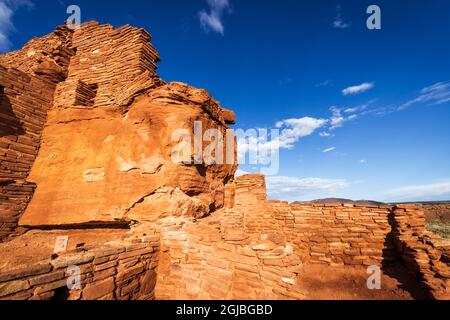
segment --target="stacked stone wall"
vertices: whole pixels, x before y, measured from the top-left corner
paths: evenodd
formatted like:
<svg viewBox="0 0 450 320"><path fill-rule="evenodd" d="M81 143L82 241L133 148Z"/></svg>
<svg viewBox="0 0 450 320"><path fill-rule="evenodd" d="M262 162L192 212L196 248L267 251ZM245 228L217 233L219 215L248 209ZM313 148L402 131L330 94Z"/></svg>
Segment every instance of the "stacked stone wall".
<svg viewBox="0 0 450 320"><path fill-rule="evenodd" d="M96 22L84 23L77 31L72 31L63 26L57 28L55 32L40 38L36 38L27 43L22 49L0 56L0 219L0 242L18 233L18 221L31 199L36 188L35 184L27 179L37 156L48 113L52 108L75 107L111 107L128 105L139 93L164 83L156 75L156 62L160 60L157 51L149 42L151 37L145 30L126 26L117 29L110 25L101 25Z"/></svg>
<svg viewBox="0 0 450 320"><path fill-rule="evenodd" d="M415 276L428 291L433 298L446 300L450 299L450 246L448 241L444 241L438 236L426 231L426 223L425 214L422 206L414 205L402 205L393 208L394 234L396 248L404 264L412 275Z"/></svg>
<svg viewBox="0 0 450 320"><path fill-rule="evenodd" d="M28 174L36 158L39 148L42 131L46 120L47 112L51 107L54 85L46 80L39 77L29 75L19 70L5 67L0 64L0 197L0 242L4 239L15 232L19 218L33 194L35 186L32 182L27 181Z"/></svg>
<svg viewBox="0 0 450 320"><path fill-rule="evenodd" d="M82 97L86 87L95 87L95 97L90 98L94 101L87 106L106 107L115 107L128 105L136 95L163 83L156 75L157 63L160 59L156 50L149 42L151 38L150 34L143 29L135 28L128 25L118 28L108 25L101 25L97 22L87 22L74 31L72 39L72 45L76 53L72 58L68 70L68 76L66 81L59 84L56 93L54 103L56 107L63 107L84 106Z"/></svg>
<svg viewBox="0 0 450 320"><path fill-rule="evenodd" d="M145 236L140 236L112 241L103 245L82 246L74 250L40 260L36 257L32 257L34 262L23 266L13 266L10 270L2 268L0 272L0 299L7 300L151 300L155 298L154 293L159 247L159 235L153 234Z"/></svg>

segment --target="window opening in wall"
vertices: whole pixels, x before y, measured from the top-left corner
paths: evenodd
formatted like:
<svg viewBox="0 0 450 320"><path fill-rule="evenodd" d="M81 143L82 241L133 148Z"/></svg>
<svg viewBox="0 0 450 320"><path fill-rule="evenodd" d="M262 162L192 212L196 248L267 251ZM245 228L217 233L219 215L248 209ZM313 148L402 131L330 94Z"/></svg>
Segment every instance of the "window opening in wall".
<svg viewBox="0 0 450 320"><path fill-rule="evenodd" d="M98 84L87 84L81 81L79 81L76 91L76 101L77 99L76 105L90 107L94 106L98 88Z"/></svg>

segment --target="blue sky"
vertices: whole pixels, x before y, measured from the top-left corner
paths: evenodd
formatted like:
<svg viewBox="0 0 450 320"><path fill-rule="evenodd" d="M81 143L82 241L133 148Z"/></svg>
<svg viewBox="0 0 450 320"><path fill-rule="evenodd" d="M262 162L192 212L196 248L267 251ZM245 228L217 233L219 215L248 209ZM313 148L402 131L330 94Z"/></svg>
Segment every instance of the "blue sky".
<svg viewBox="0 0 450 320"><path fill-rule="evenodd" d="M67 18L66 7L70 4L80 5L83 21L94 20L120 26L128 23L148 30L153 36L152 42L158 49L162 58L158 72L166 81L180 81L208 89L223 106L236 111L239 128L279 128L285 132L289 141L280 151L280 169L277 175L267 178L271 197L290 201L332 197L389 201L450 200L450 2L446 0L420 1L341 0L303 1L210 0L122 1L0 0L0 51L18 49L32 37L48 33ZM366 8L374 3L381 8L382 30L368 30ZM240 171L251 172L256 168L242 165Z"/></svg>

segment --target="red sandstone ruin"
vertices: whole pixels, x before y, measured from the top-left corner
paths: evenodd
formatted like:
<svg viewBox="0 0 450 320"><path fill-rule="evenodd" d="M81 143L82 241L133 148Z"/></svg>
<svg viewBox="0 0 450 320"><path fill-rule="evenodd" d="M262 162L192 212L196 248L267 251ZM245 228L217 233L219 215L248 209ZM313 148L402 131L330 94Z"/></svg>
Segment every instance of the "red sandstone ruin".
<svg viewBox="0 0 450 320"><path fill-rule="evenodd" d="M0 190L0 299L40 300L53 299L91 300L160 299L303 299L320 298L308 284L308 274L313 273L327 281L327 274L364 274L368 265L380 266L387 273L396 268L422 290L423 298L450 299L450 243L425 230L425 209L418 205L390 206L358 206L351 204L291 204L267 200L264 176L258 175L235 176L237 165L192 165L174 164L169 157L173 146L170 135L177 127L192 130L194 121L201 121L204 129L217 128L224 133L235 120L233 112L225 109L205 91L180 83L166 83L156 75L157 51L149 42L151 37L145 30L127 26L119 28L90 22L73 31L61 26L49 35L31 40L22 50L0 55ZM81 269L81 288L67 289L68 267L74 265ZM69 235L68 249L63 253L53 254L56 237ZM364 292L365 278L359 284Z"/></svg>

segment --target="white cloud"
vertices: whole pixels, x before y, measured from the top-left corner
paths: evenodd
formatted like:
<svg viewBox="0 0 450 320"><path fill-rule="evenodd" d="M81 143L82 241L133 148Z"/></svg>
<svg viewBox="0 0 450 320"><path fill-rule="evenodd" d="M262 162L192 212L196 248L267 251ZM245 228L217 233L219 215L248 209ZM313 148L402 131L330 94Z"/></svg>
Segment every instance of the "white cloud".
<svg viewBox="0 0 450 320"><path fill-rule="evenodd" d="M317 83L315 87L326 87L331 86L333 85L333 81L331 80L326 80L322 82L318 84Z"/></svg>
<svg viewBox="0 0 450 320"><path fill-rule="evenodd" d="M17 10L21 7L27 7L29 8L33 6L32 2L28 0L0 0L0 52L5 52L10 50L12 44L9 38L10 34L15 31L15 28L12 19L15 12Z"/></svg>
<svg viewBox="0 0 450 320"><path fill-rule="evenodd" d="M365 111L367 108L375 102L376 102L376 99L373 99L366 103L361 105L359 105L355 107L348 108L343 111L346 113L356 113Z"/></svg>
<svg viewBox="0 0 450 320"><path fill-rule="evenodd" d="M347 122L355 120L364 115L369 113L365 110L376 100L372 100L367 103L353 108L340 108L336 106L331 106L330 111L332 114L327 122L328 126L327 131L323 131L318 134L322 137L333 137L334 135L330 131L340 128Z"/></svg>
<svg viewBox="0 0 450 320"><path fill-rule="evenodd" d="M331 148L327 148L321 151L324 153L328 153L333 151L337 149L334 147L329 147Z"/></svg>
<svg viewBox="0 0 450 320"><path fill-rule="evenodd" d="M415 185L402 187L389 190L385 195L385 198L391 201L422 201L445 200L450 200L450 181L441 181L439 182L422 185Z"/></svg>
<svg viewBox="0 0 450 320"><path fill-rule="evenodd" d="M336 17L336 18L333 23L333 26L336 28L342 29L346 29L346 28L350 27L350 23L343 22L345 21L341 18Z"/></svg>
<svg viewBox="0 0 450 320"><path fill-rule="evenodd" d="M361 164L365 164L366 162L367 161L363 159L359 161Z"/></svg>
<svg viewBox="0 0 450 320"><path fill-rule="evenodd" d="M352 86L351 86L343 90L342 93L344 96L357 94L362 93L373 88L375 86L374 83L361 83L363 84Z"/></svg>
<svg viewBox="0 0 450 320"><path fill-rule="evenodd" d="M322 119L318 119L310 117L305 117L301 118L295 118L283 120L276 123L275 128L279 129L280 133L278 139L271 141L265 141L261 139L253 139L252 144L258 145L260 149L272 149L276 148L283 149L291 149L295 147L295 145L301 138L309 136L315 132L318 129L326 125L329 120Z"/></svg>
<svg viewBox="0 0 450 320"><path fill-rule="evenodd" d="M310 200L319 197L329 197L334 196L337 190L343 189L349 186L349 184L346 180L342 179L305 178L301 178L281 176L273 176L271 177L267 177L267 182L268 196L272 199L291 201L303 200L309 198Z"/></svg>
<svg viewBox="0 0 450 320"><path fill-rule="evenodd" d="M336 28L341 29L345 29L351 26L351 23L345 21L342 16L342 10L341 6L338 5L336 8L336 15L333 22L333 27Z"/></svg>
<svg viewBox="0 0 450 320"><path fill-rule="evenodd" d="M320 119L311 117L295 118L279 121L275 124L275 128L280 129L280 134L278 139L274 139L269 141L257 135L243 140L238 140L239 146L239 156L242 157L250 151L254 152L258 151L265 155L270 154L281 149L293 149L301 138L311 135L319 129L322 130L317 134L321 137L335 137L333 131L344 126L347 122L354 121L362 117L372 114L382 116L397 111L397 106L393 105L375 108L370 108L378 99L374 99L362 104L354 107L342 108L335 106L330 107L331 116L327 119ZM436 104L441 104L450 101L450 81L445 82L441 82L421 90L422 96L412 101L426 101ZM342 92L345 94L352 94L365 91L373 87L374 83L363 83L363 84L347 88ZM366 163L362 159L359 163ZM327 150L328 153L335 150Z"/></svg>
<svg viewBox="0 0 450 320"><path fill-rule="evenodd" d="M228 0L207 0L209 8L209 13L205 10L200 10L199 15L200 23L202 27L206 32L213 31L219 33L223 35L224 33L224 27L222 19L223 15L226 10L230 11L230 4Z"/></svg>
<svg viewBox="0 0 450 320"><path fill-rule="evenodd" d="M319 136L324 137L331 137L335 135L328 132L324 131L322 132L321 133L320 131Z"/></svg>
<svg viewBox="0 0 450 320"><path fill-rule="evenodd" d="M330 110L332 113L332 115L330 119L330 130L334 130L334 129L342 127L344 123L348 121L348 118L345 118L342 114L341 109L335 106L334 106L330 108Z"/></svg>
<svg viewBox="0 0 450 320"><path fill-rule="evenodd" d="M343 127L345 123L356 120L364 116L371 115L383 116L402 109L419 102L427 102L430 104L441 104L450 102L450 81L436 83L421 90L421 95L417 98L405 104L399 108L394 105L373 108L369 108L379 99L373 99L363 104L354 107L342 108L335 106L330 107L331 116L327 119L319 119L307 117L296 119L290 119L277 122L275 127L282 130L278 141L262 142L263 149L268 150L281 149L279 148L289 149L293 148L300 138L313 134L317 129L323 129L319 134L320 137L335 137L333 130ZM374 83L363 83L363 84L346 88L343 92L344 95L360 93L368 90L374 87ZM246 152L247 149L242 149ZM366 162L362 160L361 163Z"/></svg>
<svg viewBox="0 0 450 320"><path fill-rule="evenodd" d="M439 82L428 87L424 88L420 91L420 95L416 98L405 103L398 108L398 110L403 110L415 104L421 103L425 103L429 105L437 105L446 103L450 101L450 80L445 82Z"/></svg>
<svg viewBox="0 0 450 320"><path fill-rule="evenodd" d="M13 29L13 25L11 20L13 13L11 9L5 2L1 1L0 2L0 52L2 52L6 51L10 48L11 44L7 36L9 32Z"/></svg>
<svg viewBox="0 0 450 320"><path fill-rule="evenodd" d="M328 121L324 119L318 119L310 117L297 118L284 120L278 123L278 128L283 128L280 134L280 148L292 149L299 139L311 135L318 129L324 126Z"/></svg>
<svg viewBox="0 0 450 320"><path fill-rule="evenodd" d="M325 126L328 122L328 120L309 117L304 117L302 118L295 118L283 120L276 123L275 127L279 132L278 137L269 136L270 130L259 129L263 131L257 132L260 130L253 130L253 134L249 134L238 129L234 129L237 135L239 159L243 160L247 154L258 154L258 161L265 163L270 156L282 149L292 150L300 139L311 135L320 128ZM268 132L266 136L260 133L265 131Z"/></svg>

